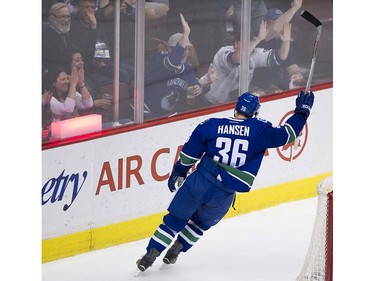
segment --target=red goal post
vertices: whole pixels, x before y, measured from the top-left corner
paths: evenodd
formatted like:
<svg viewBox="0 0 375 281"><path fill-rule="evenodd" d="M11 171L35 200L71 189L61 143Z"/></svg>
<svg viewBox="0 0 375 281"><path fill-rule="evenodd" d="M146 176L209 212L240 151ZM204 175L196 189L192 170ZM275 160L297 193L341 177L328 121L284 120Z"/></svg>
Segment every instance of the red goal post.
<svg viewBox="0 0 375 281"><path fill-rule="evenodd" d="M313 231L308 250L301 272L296 280L299 281L332 281L333 265L333 176L329 176L320 182L317 187L318 199L318 203Z"/></svg>

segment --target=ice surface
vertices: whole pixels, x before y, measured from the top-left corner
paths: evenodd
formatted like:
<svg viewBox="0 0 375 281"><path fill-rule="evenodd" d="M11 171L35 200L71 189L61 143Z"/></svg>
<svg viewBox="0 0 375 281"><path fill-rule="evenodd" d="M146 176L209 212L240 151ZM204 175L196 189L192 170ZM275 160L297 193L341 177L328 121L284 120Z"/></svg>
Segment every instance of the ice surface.
<svg viewBox="0 0 375 281"><path fill-rule="evenodd" d="M163 281L207 280L224 281L232 280L239 281L245 280L258 281L292 281L297 277L302 267L308 248L314 223L317 204L317 197L309 199L283 204L270 208L222 220L219 224L208 230L189 252L180 254L176 264L165 267L160 270L164 253L155 261L154 265L136 277L133 276L136 271L136 260L144 254L149 239L145 239L108 248L94 251L47 263L42 265L42 281L124 281L129 280L138 281L142 280Z"/></svg>

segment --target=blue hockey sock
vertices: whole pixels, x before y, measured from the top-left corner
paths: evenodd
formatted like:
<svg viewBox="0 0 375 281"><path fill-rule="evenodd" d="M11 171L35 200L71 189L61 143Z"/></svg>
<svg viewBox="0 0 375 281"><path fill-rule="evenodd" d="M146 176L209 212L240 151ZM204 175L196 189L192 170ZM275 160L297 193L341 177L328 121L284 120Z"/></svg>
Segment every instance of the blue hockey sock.
<svg viewBox="0 0 375 281"><path fill-rule="evenodd" d="M189 222L185 227L180 233L178 236L178 240L185 246L182 250L184 252L188 251L201 237L203 234L205 230L200 227L195 223L193 221L189 221Z"/></svg>
<svg viewBox="0 0 375 281"><path fill-rule="evenodd" d="M160 252L164 251L165 248L169 246L169 245L173 240L176 234L177 233L164 224L161 224L157 229L151 238L147 247L147 252L148 252L153 248L157 249Z"/></svg>

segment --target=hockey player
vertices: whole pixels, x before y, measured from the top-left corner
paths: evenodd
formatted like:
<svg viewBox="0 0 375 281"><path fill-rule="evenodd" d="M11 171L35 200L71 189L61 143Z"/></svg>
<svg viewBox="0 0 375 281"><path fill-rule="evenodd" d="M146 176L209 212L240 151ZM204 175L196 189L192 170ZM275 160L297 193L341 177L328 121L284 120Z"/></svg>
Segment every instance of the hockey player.
<svg viewBox="0 0 375 281"><path fill-rule="evenodd" d="M187 252L209 228L215 225L225 216L233 201L236 192L249 192L260 167L264 155L267 148L275 148L293 142L304 126L314 102L314 93L305 94L302 90L296 98L296 106L293 115L287 119L283 126L274 127L270 122L257 117L260 106L258 97L248 92L241 95L238 99L234 112L234 117L222 118L211 118L203 122L196 127L182 149L179 159L174 166L168 182L168 186L171 192L175 192L176 188L180 187L168 208L168 212L150 240L146 249L147 253L137 261L138 270L144 271L151 266L157 257L178 237L162 259L165 264L174 264L180 252ZM187 177L187 173L198 160L200 160L195 171Z"/></svg>

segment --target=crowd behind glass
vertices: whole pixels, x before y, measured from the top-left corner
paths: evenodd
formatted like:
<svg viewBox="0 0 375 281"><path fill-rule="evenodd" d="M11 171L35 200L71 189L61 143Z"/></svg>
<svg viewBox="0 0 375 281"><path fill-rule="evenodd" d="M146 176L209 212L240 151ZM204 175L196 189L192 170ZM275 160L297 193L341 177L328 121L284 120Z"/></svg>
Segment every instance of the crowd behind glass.
<svg viewBox="0 0 375 281"><path fill-rule="evenodd" d="M50 123L94 113L102 115L103 130L111 130L114 120L121 126L128 126L134 123L135 110L140 110L133 105L137 90L135 81L136 65L143 68L144 102L143 112L144 122L157 118L167 118L183 112L195 111L231 102L237 99L239 92L241 49L241 9L244 4L242 0L165 0L145 1L144 61L136 61L137 0L74 0L68 1L42 0L42 140L47 143L51 140ZM305 87L309 70L315 36L314 26L299 17L300 11L307 9L323 22L322 35L312 85L332 82L332 1L324 0L315 1L303 0L252 0L250 9L249 64L249 91L260 96L264 96ZM119 13L119 37L115 38L116 11ZM118 103L117 115L114 119L114 106ZM116 43L119 51L116 56ZM114 95L116 88L119 94Z"/></svg>

